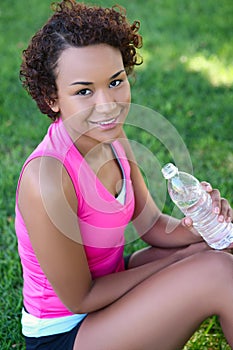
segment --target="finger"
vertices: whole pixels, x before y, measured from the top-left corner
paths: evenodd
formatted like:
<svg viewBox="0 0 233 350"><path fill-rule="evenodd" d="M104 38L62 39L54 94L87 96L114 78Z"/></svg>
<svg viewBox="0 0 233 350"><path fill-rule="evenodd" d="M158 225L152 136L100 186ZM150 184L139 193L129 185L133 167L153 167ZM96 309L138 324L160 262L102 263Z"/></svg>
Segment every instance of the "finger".
<svg viewBox="0 0 233 350"><path fill-rule="evenodd" d="M201 184L202 188L207 192L211 192L213 189L210 183L206 182L207 181L202 181Z"/></svg>
<svg viewBox="0 0 233 350"><path fill-rule="evenodd" d="M231 207L230 206L227 212L226 219L226 221L229 223L233 221L233 211Z"/></svg>
<svg viewBox="0 0 233 350"><path fill-rule="evenodd" d="M218 215L218 221L221 222L227 221L225 222L230 223L232 220L232 213L233 213L232 209L229 204L229 203L225 198L221 198L220 211Z"/></svg>
<svg viewBox="0 0 233 350"><path fill-rule="evenodd" d="M189 229L191 229L193 226L193 222L191 218L189 217L184 217L181 221L183 226Z"/></svg>
<svg viewBox="0 0 233 350"><path fill-rule="evenodd" d="M226 222L229 218L230 214L230 209L231 209L227 200L223 198L221 198L221 204L220 211L218 219L221 223L222 222L226 220Z"/></svg>
<svg viewBox="0 0 233 350"><path fill-rule="evenodd" d="M202 181L201 184L202 188L211 195L212 201L212 205L213 211L214 213L219 215L221 210L221 202L220 193L217 189L213 189L210 183L206 182L207 181Z"/></svg>
<svg viewBox="0 0 233 350"><path fill-rule="evenodd" d="M181 220L181 224L186 228L193 234L196 236L200 236L200 235L197 230L193 227L193 222L191 218L189 217L185 217Z"/></svg>
<svg viewBox="0 0 233 350"><path fill-rule="evenodd" d="M221 212L221 199L219 190L215 189L214 189L208 194L210 194L212 201L212 205L213 211L214 213L219 215Z"/></svg>

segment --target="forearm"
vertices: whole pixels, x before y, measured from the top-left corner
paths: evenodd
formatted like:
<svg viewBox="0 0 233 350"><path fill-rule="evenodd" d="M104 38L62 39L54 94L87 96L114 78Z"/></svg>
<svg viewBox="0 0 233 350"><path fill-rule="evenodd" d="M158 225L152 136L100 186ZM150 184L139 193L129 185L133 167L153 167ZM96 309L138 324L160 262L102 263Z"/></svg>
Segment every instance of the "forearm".
<svg viewBox="0 0 233 350"><path fill-rule="evenodd" d="M85 296L82 301L77 308L78 309L70 310L76 313L87 313L95 311L109 305L121 297L128 292L137 285L155 273L179 260L181 258L180 255L173 254L167 257L135 268L101 277L94 280L89 291Z"/></svg>
<svg viewBox="0 0 233 350"><path fill-rule="evenodd" d="M180 220L170 216L163 214L161 214L155 223L148 232L143 235L142 239L147 243L151 245L166 248L172 248L185 246L194 243L201 242L202 238L197 233L194 229L190 230L182 225Z"/></svg>

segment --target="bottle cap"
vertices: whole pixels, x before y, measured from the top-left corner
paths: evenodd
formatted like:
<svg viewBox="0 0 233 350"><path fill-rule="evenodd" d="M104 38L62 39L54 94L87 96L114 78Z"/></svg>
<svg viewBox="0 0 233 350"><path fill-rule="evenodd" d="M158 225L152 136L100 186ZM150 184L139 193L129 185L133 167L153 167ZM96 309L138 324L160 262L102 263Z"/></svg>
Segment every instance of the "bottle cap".
<svg viewBox="0 0 233 350"><path fill-rule="evenodd" d="M178 169L174 164L170 163L166 164L162 169L162 171L161 169L163 175L165 179L169 179L176 175L178 173Z"/></svg>

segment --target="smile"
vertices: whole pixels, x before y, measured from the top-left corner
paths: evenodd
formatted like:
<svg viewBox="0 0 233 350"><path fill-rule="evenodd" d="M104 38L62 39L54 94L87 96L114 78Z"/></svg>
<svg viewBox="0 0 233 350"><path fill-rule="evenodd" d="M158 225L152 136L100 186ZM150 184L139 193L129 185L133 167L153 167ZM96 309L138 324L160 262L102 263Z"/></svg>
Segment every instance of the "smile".
<svg viewBox="0 0 233 350"><path fill-rule="evenodd" d="M91 123L100 128L103 130L107 130L115 128L117 125L118 124L117 121L118 118L116 117L117 118L113 118L106 120L94 122L92 120Z"/></svg>
<svg viewBox="0 0 233 350"><path fill-rule="evenodd" d="M115 123L117 118L111 118L111 119L104 121L99 121L95 122L91 121L92 124L101 125L101 126L105 126Z"/></svg>

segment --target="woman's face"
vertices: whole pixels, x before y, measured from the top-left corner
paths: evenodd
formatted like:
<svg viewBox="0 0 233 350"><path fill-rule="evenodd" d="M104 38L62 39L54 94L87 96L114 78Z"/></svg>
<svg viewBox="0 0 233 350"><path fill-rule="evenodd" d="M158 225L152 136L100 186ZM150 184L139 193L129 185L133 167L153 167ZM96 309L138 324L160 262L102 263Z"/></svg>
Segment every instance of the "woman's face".
<svg viewBox="0 0 233 350"><path fill-rule="evenodd" d="M98 44L85 47L75 48L68 48L63 51L59 59L56 71L57 76L56 80L57 88L57 100L51 108L56 112L59 112L61 117L65 124L68 131L74 137L87 137L90 139L101 142L108 142L116 139L119 135L128 112L130 100L130 87L123 63L121 53L117 48L104 44Z"/></svg>

